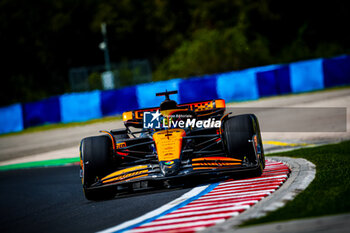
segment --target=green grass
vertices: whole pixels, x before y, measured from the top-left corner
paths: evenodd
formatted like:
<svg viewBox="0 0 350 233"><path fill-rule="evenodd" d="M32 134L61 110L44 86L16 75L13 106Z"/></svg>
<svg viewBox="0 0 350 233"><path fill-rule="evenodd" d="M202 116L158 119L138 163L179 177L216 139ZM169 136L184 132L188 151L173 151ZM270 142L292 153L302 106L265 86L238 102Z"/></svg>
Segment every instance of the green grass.
<svg viewBox="0 0 350 233"><path fill-rule="evenodd" d="M84 122L61 123L49 124L38 126L30 127L23 130L24 131L9 133L0 135L0 138L15 135L25 134L30 133L44 131L62 128L67 128L71 127L82 126L92 124L105 122L118 120L122 120L122 116L110 116L108 117L104 117L99 119L95 119Z"/></svg>
<svg viewBox="0 0 350 233"><path fill-rule="evenodd" d="M328 215L350 212L350 141L346 141L338 144L329 145L312 148L308 148L282 153L271 154L271 156L285 156L299 158L304 158L310 161L316 165L316 176L308 188L298 195L296 197L293 201L288 202L285 206L261 218L248 221L241 226L244 226L279 221Z"/></svg>
<svg viewBox="0 0 350 233"><path fill-rule="evenodd" d="M0 166L0 171L4 171L11 170L28 168L41 167L57 166L61 166L69 164L76 163L80 161L80 159L79 157L76 157L72 158L66 158L49 160L39 161L29 162L16 164L6 165Z"/></svg>

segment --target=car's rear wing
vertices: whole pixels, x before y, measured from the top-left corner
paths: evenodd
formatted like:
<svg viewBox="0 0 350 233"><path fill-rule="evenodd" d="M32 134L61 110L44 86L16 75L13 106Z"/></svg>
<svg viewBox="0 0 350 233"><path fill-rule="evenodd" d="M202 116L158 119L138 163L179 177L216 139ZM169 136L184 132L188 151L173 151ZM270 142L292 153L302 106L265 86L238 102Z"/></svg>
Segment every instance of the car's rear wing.
<svg viewBox="0 0 350 233"><path fill-rule="evenodd" d="M179 106L177 107L182 109L194 111L197 115L198 118L208 118L212 116L213 114L217 114L222 115L225 111L226 106L225 105L225 100L221 99L217 99L215 100L203 101L188 103L180 104L176 106ZM123 122L124 120L126 126L133 126L137 128L142 128L143 118L143 113L146 112L154 112L161 109L159 108L161 107L156 107L152 108L148 108L130 111L124 112L123 115Z"/></svg>

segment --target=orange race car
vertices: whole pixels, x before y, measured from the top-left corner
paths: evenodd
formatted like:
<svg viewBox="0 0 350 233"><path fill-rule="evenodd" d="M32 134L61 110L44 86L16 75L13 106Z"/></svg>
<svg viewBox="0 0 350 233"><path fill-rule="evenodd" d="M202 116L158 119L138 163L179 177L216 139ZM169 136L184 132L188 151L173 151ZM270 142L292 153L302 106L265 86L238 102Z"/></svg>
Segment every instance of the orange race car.
<svg viewBox="0 0 350 233"><path fill-rule="evenodd" d="M221 99L182 104L177 104L174 100L170 100L169 95L178 93L176 91L157 93L156 96L165 96L165 100L158 107L124 112L123 117L125 128L108 131L102 131L105 135L84 138L81 142L80 149L80 171L85 197L90 200L95 200L113 197L119 190L143 188L153 185L165 184L167 186L174 181L185 180L184 177L197 177L201 175L212 176L220 174L229 174L237 172L243 172L252 176L260 176L265 166L265 162L262 142L258 120L255 115L251 114L232 116L231 113L225 114L225 101Z"/></svg>

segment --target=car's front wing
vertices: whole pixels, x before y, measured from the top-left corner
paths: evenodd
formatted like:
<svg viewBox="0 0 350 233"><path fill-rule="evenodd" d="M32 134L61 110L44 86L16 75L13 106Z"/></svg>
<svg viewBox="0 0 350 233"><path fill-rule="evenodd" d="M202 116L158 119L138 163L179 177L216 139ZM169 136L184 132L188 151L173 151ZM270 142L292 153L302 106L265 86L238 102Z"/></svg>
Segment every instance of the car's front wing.
<svg viewBox="0 0 350 233"><path fill-rule="evenodd" d="M139 165L122 169L114 172L100 179L95 183L88 189L94 189L117 185L124 185L142 181L164 181L168 180L179 179L190 176L208 175L212 175L212 176L246 171L258 169L259 163L253 164L248 164L242 161L237 159L227 158L220 158L220 160L216 159L216 157L209 158L204 158L192 159L190 163L183 162L181 167L179 171L176 175L170 176L166 176L162 173L159 164L151 164Z"/></svg>

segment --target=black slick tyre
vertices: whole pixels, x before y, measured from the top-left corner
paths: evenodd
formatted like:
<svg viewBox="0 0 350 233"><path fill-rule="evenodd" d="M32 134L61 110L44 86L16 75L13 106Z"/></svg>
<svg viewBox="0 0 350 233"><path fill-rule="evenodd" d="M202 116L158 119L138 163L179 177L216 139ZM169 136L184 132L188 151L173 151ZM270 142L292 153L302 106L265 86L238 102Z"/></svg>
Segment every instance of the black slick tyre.
<svg viewBox="0 0 350 233"><path fill-rule="evenodd" d="M251 176L260 176L265 168L265 161L261 136L259 125L257 118L254 114L244 114L230 117L223 122L223 136L224 148L228 156L231 157L243 160L243 159L247 159L251 163L253 163L258 166L256 169L249 172ZM257 147L254 148L252 141L256 135Z"/></svg>
<svg viewBox="0 0 350 233"><path fill-rule="evenodd" d="M111 172L112 147L112 143L109 137L104 135L100 135L102 136L97 136L85 138L81 141L80 149L81 163L81 175L84 193L86 198L89 200L98 200L112 198L116 194L112 190L103 188L99 189L90 189L91 185L97 181L97 179L107 175Z"/></svg>

